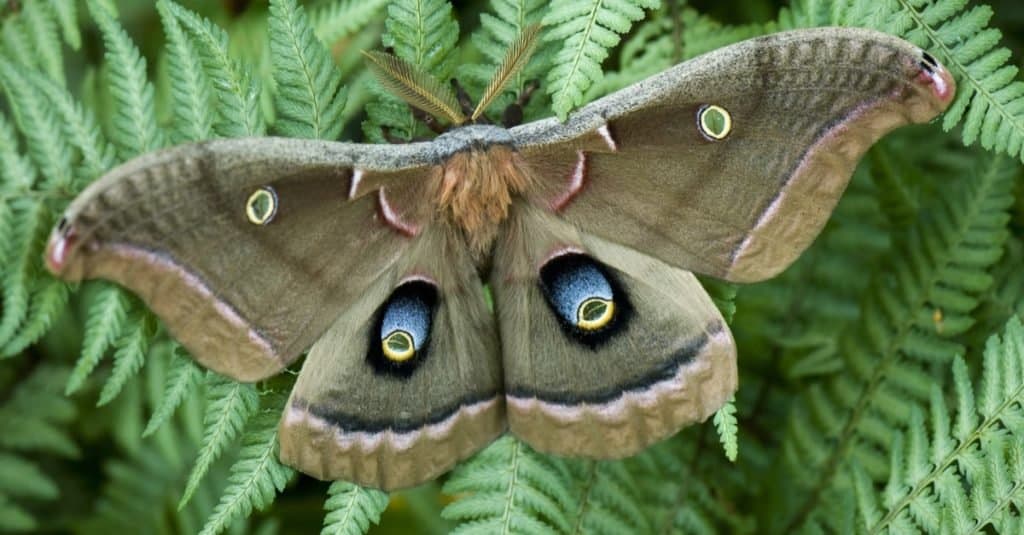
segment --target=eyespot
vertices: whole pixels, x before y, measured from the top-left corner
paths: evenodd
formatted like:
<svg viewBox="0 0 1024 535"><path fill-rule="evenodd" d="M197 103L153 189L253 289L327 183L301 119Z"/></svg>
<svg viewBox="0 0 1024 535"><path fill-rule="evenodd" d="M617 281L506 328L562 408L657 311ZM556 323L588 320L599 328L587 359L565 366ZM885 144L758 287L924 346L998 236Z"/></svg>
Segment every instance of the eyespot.
<svg viewBox="0 0 1024 535"><path fill-rule="evenodd" d="M710 140L715 141L721 140L728 136L732 129L732 121L730 113L724 108L716 105L703 105L698 109L697 116L697 124L699 132Z"/></svg>
<svg viewBox="0 0 1024 535"><path fill-rule="evenodd" d="M615 309L614 301L600 298L591 298L583 302L579 307L577 313L577 326L584 330L591 331L600 329L606 326L614 317Z"/></svg>
<svg viewBox="0 0 1024 535"><path fill-rule="evenodd" d="M266 225L273 219L276 214L278 206L278 198L274 189L268 186L264 186L256 190L251 194L246 202L246 214L249 221L254 224L259 225Z"/></svg>
<svg viewBox="0 0 1024 535"><path fill-rule="evenodd" d="M564 332L585 345L595 347L607 339L625 325L624 318L630 309L626 296L608 269L584 254L569 253L557 256L548 261L540 270L540 282L541 290Z"/></svg>
<svg viewBox="0 0 1024 535"><path fill-rule="evenodd" d="M367 360L376 372L401 377L409 377L426 356L430 338L435 307L437 302L437 288L430 282L418 279L406 282L398 286L378 311L374 327L370 332L369 349Z"/></svg>
<svg viewBox="0 0 1024 535"><path fill-rule="evenodd" d="M68 220L66 216L62 216L57 225L57 232L62 233L67 229L68 225Z"/></svg>
<svg viewBox="0 0 1024 535"><path fill-rule="evenodd" d="M385 337L382 341L382 350L384 355L391 360L401 362L407 360L415 355L416 349L412 336L407 332L400 330L395 330Z"/></svg>

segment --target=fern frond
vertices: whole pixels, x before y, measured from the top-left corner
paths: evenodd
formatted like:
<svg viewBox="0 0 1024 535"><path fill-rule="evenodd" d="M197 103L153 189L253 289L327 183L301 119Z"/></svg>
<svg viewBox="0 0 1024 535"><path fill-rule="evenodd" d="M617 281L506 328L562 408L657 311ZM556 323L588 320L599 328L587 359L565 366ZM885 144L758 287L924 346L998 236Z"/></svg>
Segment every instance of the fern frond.
<svg viewBox="0 0 1024 535"><path fill-rule="evenodd" d="M735 397L733 397L721 408L716 412L713 418L713 422L718 434L727 459L732 462L736 461L738 454L738 425L736 415Z"/></svg>
<svg viewBox="0 0 1024 535"><path fill-rule="evenodd" d="M988 5L979 5L966 8L964 0L887 0L876 5L844 0L839 5L839 22L852 25L865 25L902 36L936 55L953 74L958 83L956 98L943 118L943 126L947 131L962 123L962 140L966 146L978 142L986 149L1024 159L1024 81L1017 79L1018 67L1008 63L1010 50L999 46L1001 32L987 25L994 12Z"/></svg>
<svg viewBox="0 0 1024 535"><path fill-rule="evenodd" d="M107 9L95 0L88 0L87 5L102 34L106 53L107 79L115 110L112 117L110 137L117 147L120 158L125 161L136 155L159 148L165 144L165 137L157 125L154 103L154 89L147 77L145 60L126 32Z"/></svg>
<svg viewBox="0 0 1024 535"><path fill-rule="evenodd" d="M141 313L142 318L129 319L129 328L123 332L121 339L117 341L112 373L105 383L101 391L97 406L102 406L110 402L119 394L126 383L139 372L144 362L156 330L155 321L150 313Z"/></svg>
<svg viewBox="0 0 1024 535"><path fill-rule="evenodd" d="M387 0L336 0L332 3L320 5L310 11L311 24L317 37L329 46L343 38L356 32L365 27L376 18L380 17L384 7L387 3Z"/></svg>
<svg viewBox="0 0 1024 535"><path fill-rule="evenodd" d="M6 496L0 495L0 529L9 532L30 532L38 528L38 524L34 518L25 510L10 502Z"/></svg>
<svg viewBox="0 0 1024 535"><path fill-rule="evenodd" d="M445 507L442 513L444 518L461 522L455 533L509 533L514 532L547 533L566 532L571 525L569 514L573 501L560 461L536 453L529 446L510 436L506 435L457 468L442 489L447 494L464 496Z"/></svg>
<svg viewBox="0 0 1024 535"><path fill-rule="evenodd" d="M253 385L238 382L213 372L206 372L206 386L208 402L204 419L204 429L202 445L179 503L179 507L185 507L213 463L235 439L247 428L249 420L259 407L259 395Z"/></svg>
<svg viewBox="0 0 1024 535"><path fill-rule="evenodd" d="M577 504L570 533L605 533L609 534L630 532L643 533L653 532L647 515L639 503L640 493L630 467L624 461L571 461L570 465L576 485L574 500Z"/></svg>
<svg viewBox="0 0 1024 535"><path fill-rule="evenodd" d="M1015 316L1007 324L1002 337L993 334L986 345L980 391L974 395L966 363L959 356L953 362L953 387L957 408L955 426L951 423L949 410L939 387L934 385L931 398L931 441L921 412L915 410L902 439L894 444L889 480L881 504L865 472L854 468L860 518L867 533L899 533L913 531L975 533L992 523L998 529L1009 509L1024 504L1024 467L1021 446L1024 439L1024 378L1020 373L1024 366L1024 325Z"/></svg>
<svg viewBox="0 0 1024 535"><path fill-rule="evenodd" d="M394 55L439 80L446 80L451 74L455 56L454 51L459 35L459 25L452 12L452 5L444 0L402 0L388 4L385 22L386 31L382 37L382 45L394 49ZM395 96L381 88L375 91L377 99L366 106L367 119L362 129L370 140L380 142L385 140L384 129L393 137L405 139L414 139L419 125L406 105Z"/></svg>
<svg viewBox="0 0 1024 535"><path fill-rule="evenodd" d="M0 452L0 495L41 500L51 500L57 498L59 494L59 490L56 484L40 470L36 464L22 457Z"/></svg>
<svg viewBox="0 0 1024 535"><path fill-rule="evenodd" d="M275 101L278 116L274 129L284 136L336 140L345 124L339 119L346 103L347 92L341 81L341 75L328 51L316 37L303 9L292 0L273 0L270 5L270 47L277 90Z"/></svg>
<svg viewBox="0 0 1024 535"><path fill-rule="evenodd" d="M281 491L296 471L279 463L278 455L277 425L284 402L283 398L273 408L269 407L261 412L254 418L247 430L239 458L232 467L227 486L213 514L207 521L199 535L215 535L225 529L236 519L246 517L255 509L262 509L272 502L277 493Z"/></svg>
<svg viewBox="0 0 1024 535"><path fill-rule="evenodd" d="M12 200L13 215L18 223L14 225L15 235L11 237L11 253L6 259L10 261L3 266L3 287L5 308L0 319L0 358L12 356L41 336L59 311L67 297L66 286L52 279L40 279L38 260L43 252L43 243L53 223L53 216L41 200L29 197Z"/></svg>
<svg viewBox="0 0 1024 535"><path fill-rule="evenodd" d="M81 355L76 363L65 390L65 394L71 394L81 387L122 331L130 305L129 297L118 287L110 283L102 282L97 284L98 288L90 306L86 323Z"/></svg>
<svg viewBox="0 0 1024 535"><path fill-rule="evenodd" d="M217 120L214 124L215 133L225 137L236 137L257 136L265 134L265 122L259 106L261 93L258 81L253 75L250 68L231 58L228 51L228 35L222 28L171 1L167 0L165 4L167 12L175 18L191 39L193 48L197 51L207 78L211 81L216 101Z"/></svg>
<svg viewBox="0 0 1024 535"><path fill-rule="evenodd" d="M167 70L171 88L171 118L170 135L172 143L177 144L192 141L204 140L213 137L213 119L216 113L212 103L210 82L205 72L197 51L168 6L167 0L159 0L156 4L167 41L165 49L168 66Z"/></svg>
<svg viewBox="0 0 1024 535"><path fill-rule="evenodd" d="M18 139L12 127L5 114L0 113L0 200L7 202L8 196L12 197L27 192L35 182L36 170L28 158L23 155L19 149ZM0 236L7 236L9 233L0 233ZM0 247L0 255L6 248Z"/></svg>
<svg viewBox="0 0 1024 535"><path fill-rule="evenodd" d="M92 112L79 104L66 89L43 76L30 72L25 72L26 78L46 99L54 111L69 146L76 148L81 156L80 166L74 171L76 178L73 189L76 190L91 182L116 164L116 149L109 143L101 132L98 120Z"/></svg>
<svg viewBox="0 0 1024 535"><path fill-rule="evenodd" d="M389 501L389 497L387 493L375 489L365 488L343 481L334 481L328 489L328 498L323 506L326 512L321 535L361 535L367 532L372 524L377 524Z"/></svg>
<svg viewBox="0 0 1024 535"><path fill-rule="evenodd" d="M64 61L61 46L61 41L58 37L58 26L54 9L49 2L42 0L25 1L24 8L19 16L23 21L25 30L24 34L29 40L33 53L29 56L35 59L36 64L48 77L61 85L66 85L64 70Z"/></svg>
<svg viewBox="0 0 1024 535"><path fill-rule="evenodd" d="M68 189L73 182L72 159L74 152L70 149L57 120L53 108L26 78L22 69L0 55L0 87L5 93L19 131L25 139L29 157L42 175L42 180L37 186L44 190Z"/></svg>
<svg viewBox="0 0 1024 535"><path fill-rule="evenodd" d="M143 433L143 437L150 436L168 422L176 410L189 395L194 394L202 376L200 369L190 357L181 354L184 350L175 344L171 351L170 371L164 385L164 392L152 414Z"/></svg>
<svg viewBox="0 0 1024 535"><path fill-rule="evenodd" d="M77 16L77 3L58 0L49 0L49 4L60 28L64 42L68 44L71 48L77 51L81 48L81 33L78 26Z"/></svg>
<svg viewBox="0 0 1024 535"><path fill-rule="evenodd" d="M67 379L68 370L63 367L41 365L27 378L9 388L10 396L0 407L0 447L9 450L51 454L71 458L79 456L79 450L64 427L75 417L75 406L62 395L62 388Z"/></svg>
<svg viewBox="0 0 1024 535"><path fill-rule="evenodd" d="M645 18L644 9L657 8L660 2L656 0L590 0L586 2L571 0L561 0L553 4L542 22L546 27L545 40L563 43L553 60L553 67L546 77L547 93L552 97L552 109L563 120L571 110L583 102L584 92L602 77L601 63L608 55L608 51L619 44L620 35L627 33L635 22Z"/></svg>
<svg viewBox="0 0 1024 535"><path fill-rule="evenodd" d="M970 312L977 306L980 294L992 283L987 271L998 259L1007 234L1005 229L1014 169L1004 160L986 161L978 176L969 176L937 192L937 198L921 210L921 216L902 241L865 298L859 322L842 334L839 343L847 369L819 388L812 388L807 398L797 405L782 447L787 463L786 481L800 481L799 492L789 485L784 501L793 496L798 498L775 515L786 520L785 531L796 529L813 517L828 524L828 518L817 505L832 498L830 492L845 487L849 463L855 459L872 478L878 478L889 468L883 452L888 451L893 428L905 423L915 400L926 402L934 379L924 371L935 363L945 363L963 348L947 338L963 333L971 322ZM934 310L942 311L942 326L934 323Z"/></svg>

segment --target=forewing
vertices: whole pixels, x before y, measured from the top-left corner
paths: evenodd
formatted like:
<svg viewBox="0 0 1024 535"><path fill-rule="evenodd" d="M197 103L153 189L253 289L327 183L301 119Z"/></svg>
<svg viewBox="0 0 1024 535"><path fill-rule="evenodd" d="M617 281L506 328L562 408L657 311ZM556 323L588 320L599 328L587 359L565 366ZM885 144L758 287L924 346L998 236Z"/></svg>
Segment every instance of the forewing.
<svg viewBox="0 0 1024 535"><path fill-rule="evenodd" d="M347 306L399 258L410 242L410 236L380 216L380 195L358 195L358 182L387 179L399 183L415 183L404 179L428 174L433 160L427 146L377 147L304 140L263 138L210 141L149 154L120 166L87 188L68 208L47 249L48 267L65 280L102 278L117 282L140 296L181 343L204 365L241 380L254 381L277 372L307 349Z"/></svg>
<svg viewBox="0 0 1024 535"><path fill-rule="evenodd" d="M535 191L538 201L589 233L647 253L676 266L734 281L755 281L770 277L788 266L820 232L863 153L886 132L909 122L927 122L947 107L955 91L952 77L930 56L906 42L881 33L862 29L825 28L776 34L736 44L702 56L589 104L563 124L550 120L527 124L511 131L540 186Z"/></svg>

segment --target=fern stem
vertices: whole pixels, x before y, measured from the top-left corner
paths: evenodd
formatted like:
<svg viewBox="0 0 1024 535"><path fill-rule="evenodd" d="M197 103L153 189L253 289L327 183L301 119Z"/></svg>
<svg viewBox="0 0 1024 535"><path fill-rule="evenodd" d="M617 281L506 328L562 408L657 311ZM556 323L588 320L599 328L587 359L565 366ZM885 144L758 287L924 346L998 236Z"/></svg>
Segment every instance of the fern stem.
<svg viewBox="0 0 1024 535"><path fill-rule="evenodd" d="M577 510L576 520L571 533L574 534L581 534L585 533L585 529L583 525L583 521L590 503L591 492L597 479L598 466L597 461L589 460L585 461L587 468L587 476L579 497L579 506Z"/></svg>
<svg viewBox="0 0 1024 535"><path fill-rule="evenodd" d="M808 519L816 507L824 492L831 488L833 481L855 444L859 424L868 411L873 395L887 380L890 367L901 359L902 347L915 323L915 314L905 314L902 321L895 325L886 347L874 364L872 375L861 391L841 431L835 439L836 445L818 473L816 482L804 502L783 530L784 534L796 532ZM981 185L970 193L973 197L968 203L968 211L959 217L959 227L949 232L950 237L946 242L947 257L941 260L926 276L925 283L920 286L926 290L917 294L917 302L907 304L903 309L911 311L921 310L933 297L934 290L942 283L943 267L953 261L947 256L954 244L963 242L970 230L971 223L976 220L983 203L979 200L986 198L999 181L1000 159L993 159L987 168L984 177L978 180ZM852 331L846 331L843 337L850 336Z"/></svg>
<svg viewBox="0 0 1024 535"><path fill-rule="evenodd" d="M514 503L515 489L516 489L519 470L519 464L521 452L523 445L519 440L513 440L512 445L512 453L509 468L511 475L506 491L503 512L501 518L501 534L513 533L512 525L512 511Z"/></svg>
<svg viewBox="0 0 1024 535"><path fill-rule="evenodd" d="M987 419L972 432L968 439L964 440L942 460L942 462L934 467L928 476L924 478L903 498L889 509L885 516L867 532L871 534L882 533L889 524L894 521L902 510L910 506L931 484L935 483L938 477L963 454L967 452L985 433L988 429L1000 421L1001 415L1024 398L1024 382L1010 395L1005 397L991 416ZM993 516L996 512L1005 511L1010 501L1010 497L1017 491L1024 487L1024 481L1019 481L1004 500L991 509ZM972 533L980 532L986 522L979 522Z"/></svg>

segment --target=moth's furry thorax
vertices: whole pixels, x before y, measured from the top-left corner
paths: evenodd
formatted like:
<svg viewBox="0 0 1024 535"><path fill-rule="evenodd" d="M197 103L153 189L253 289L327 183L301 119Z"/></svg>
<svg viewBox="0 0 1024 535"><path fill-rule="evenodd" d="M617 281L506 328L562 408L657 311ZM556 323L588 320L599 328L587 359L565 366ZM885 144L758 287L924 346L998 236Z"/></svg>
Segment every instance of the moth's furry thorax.
<svg viewBox="0 0 1024 535"><path fill-rule="evenodd" d="M487 251L493 242L499 227L506 217L514 195L524 193L531 181L527 167L517 151L509 145L496 144L484 147L476 147L456 152L447 159L435 182L434 199L442 217L463 232L472 250L478 255Z"/></svg>

